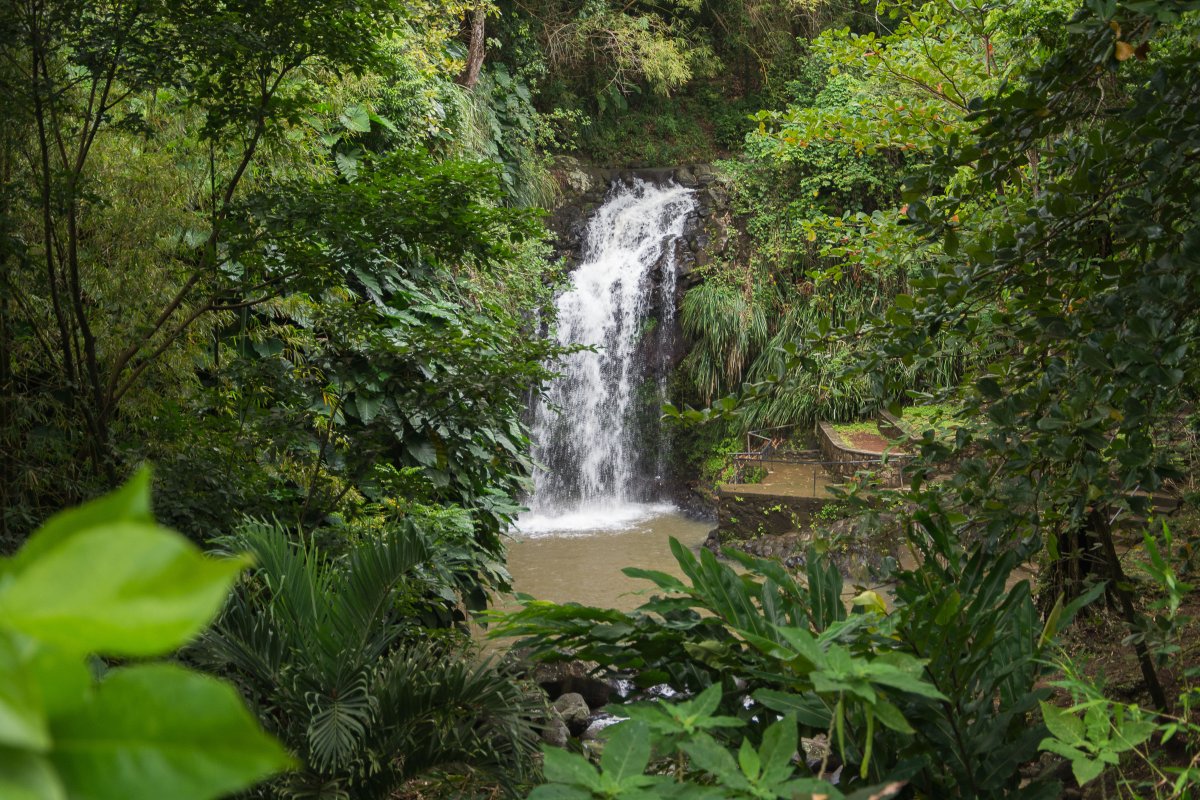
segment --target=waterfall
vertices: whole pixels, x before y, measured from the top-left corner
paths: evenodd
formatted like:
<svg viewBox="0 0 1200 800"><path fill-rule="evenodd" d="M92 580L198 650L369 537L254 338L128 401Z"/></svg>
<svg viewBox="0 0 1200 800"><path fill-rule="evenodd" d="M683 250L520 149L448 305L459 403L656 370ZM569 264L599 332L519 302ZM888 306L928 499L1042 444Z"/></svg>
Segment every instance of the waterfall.
<svg viewBox="0 0 1200 800"><path fill-rule="evenodd" d="M675 301L675 246L696 203L692 191L672 183L660 186L637 180L629 184L617 184L589 222L580 265L571 274L571 287L557 299L558 341L563 345L580 344L596 348L568 355L556 368L561 373L533 411L534 455L546 468L535 473L529 513L518 524L526 532L618 528L670 507L658 504L656 481L665 465L656 423L665 388Z"/></svg>

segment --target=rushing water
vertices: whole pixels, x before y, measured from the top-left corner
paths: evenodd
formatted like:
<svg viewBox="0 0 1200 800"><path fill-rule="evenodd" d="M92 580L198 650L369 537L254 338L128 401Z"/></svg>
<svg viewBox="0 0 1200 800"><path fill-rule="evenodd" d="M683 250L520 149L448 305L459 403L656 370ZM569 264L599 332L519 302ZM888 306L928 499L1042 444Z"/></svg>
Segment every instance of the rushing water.
<svg viewBox="0 0 1200 800"><path fill-rule="evenodd" d="M592 346L565 359L544 400L534 410L534 455L546 468L535 473L535 487L508 551L515 589L543 599L630 608L638 601L626 593L649 585L625 577L620 570L628 565L676 572L668 543L672 536L694 549L710 526L688 519L662 500L659 486L666 456L657 423L669 365L676 285L675 247L695 206L692 190L672 184L658 185L636 181L617 185L589 222L581 262L571 277L571 287L557 301L559 343Z"/></svg>
<svg viewBox="0 0 1200 800"><path fill-rule="evenodd" d="M526 535L622 528L670 510L656 502L656 480L663 466L656 423L666 372L668 338L673 327L675 280L674 247L695 204L692 190L673 184L662 186L638 181L617 185L589 223L581 263L572 274L572 286L557 300L558 338L563 345L587 345L596 349L571 354L560 366L561 377L554 381L534 414L535 457L547 467L535 473L535 488L529 503L531 511L518 525Z"/></svg>

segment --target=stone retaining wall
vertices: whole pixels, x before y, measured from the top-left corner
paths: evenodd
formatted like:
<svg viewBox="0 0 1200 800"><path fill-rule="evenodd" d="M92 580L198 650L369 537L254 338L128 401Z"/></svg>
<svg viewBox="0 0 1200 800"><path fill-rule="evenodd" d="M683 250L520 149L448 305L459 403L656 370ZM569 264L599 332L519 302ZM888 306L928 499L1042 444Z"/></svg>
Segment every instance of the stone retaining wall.
<svg viewBox="0 0 1200 800"><path fill-rule="evenodd" d="M842 478L851 479L858 471L869 471L875 473L885 486L901 486L904 480L903 468L911 460L912 456L899 454L888 454L884 456L876 452L855 449L842 444L839 436L830 422L819 422L817 428L817 437L823 459L828 462L826 469Z"/></svg>
<svg viewBox="0 0 1200 800"><path fill-rule="evenodd" d="M769 534L780 534L807 527L816 513L834 499L742 493L727 489L718 493L717 504L718 528L723 541L731 538L746 539Z"/></svg>

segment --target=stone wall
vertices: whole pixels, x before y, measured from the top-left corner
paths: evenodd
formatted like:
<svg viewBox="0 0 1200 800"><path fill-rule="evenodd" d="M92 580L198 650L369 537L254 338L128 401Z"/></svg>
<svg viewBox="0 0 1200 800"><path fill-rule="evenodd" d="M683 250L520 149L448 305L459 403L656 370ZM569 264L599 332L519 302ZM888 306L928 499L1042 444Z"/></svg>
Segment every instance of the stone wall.
<svg viewBox="0 0 1200 800"><path fill-rule="evenodd" d="M718 530L722 540L755 538L764 535L782 534L809 526L814 515L833 499L741 493L729 489L719 492L717 502Z"/></svg>
<svg viewBox="0 0 1200 800"><path fill-rule="evenodd" d="M846 479L852 478L859 470L873 471L886 486L900 486L904 482L904 466L911 460L911 456L898 454L890 454L885 457L876 452L855 449L844 445L831 424L827 422L819 422L817 428L817 438L823 460L830 462L825 467L832 473Z"/></svg>

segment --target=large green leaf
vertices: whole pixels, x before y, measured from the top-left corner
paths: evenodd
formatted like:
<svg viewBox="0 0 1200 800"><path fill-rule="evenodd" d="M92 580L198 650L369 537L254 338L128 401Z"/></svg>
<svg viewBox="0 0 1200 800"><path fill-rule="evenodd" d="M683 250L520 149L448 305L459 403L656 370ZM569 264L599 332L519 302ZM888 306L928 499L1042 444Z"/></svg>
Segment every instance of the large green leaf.
<svg viewBox="0 0 1200 800"><path fill-rule="evenodd" d="M32 643L22 643L0 630L0 747L7 746L42 752L48 749L50 743L47 723L34 676L29 668L30 653L26 652L33 647Z"/></svg>
<svg viewBox="0 0 1200 800"><path fill-rule="evenodd" d="M180 535L147 523L120 521L63 539L11 576L11 580L0 590L0 624L71 652L134 656L158 655L174 650L194 637L216 614L239 571L246 565L244 559L209 559ZM37 543L40 532L29 544Z"/></svg>
<svg viewBox="0 0 1200 800"><path fill-rule="evenodd" d="M51 757L71 800L124 800L158 797L174 800L203 800L225 796L289 767L292 759L261 729L233 688L213 678L172 665L148 665L116 669L101 682L87 703L51 720L55 749Z"/></svg>
<svg viewBox="0 0 1200 800"><path fill-rule="evenodd" d="M67 800L67 794L52 765L46 756L19 750L0 747L0 796L6 800Z"/></svg>
<svg viewBox="0 0 1200 800"><path fill-rule="evenodd" d="M793 715L799 723L811 728L824 729L828 728L832 715L827 705L815 694L802 695L769 689L759 689L753 695L754 699L772 710Z"/></svg>
<svg viewBox="0 0 1200 800"><path fill-rule="evenodd" d="M370 131L371 125L371 116L368 110L359 105L352 105L345 108L339 116L339 120L344 127L351 131L364 133Z"/></svg>
<svg viewBox="0 0 1200 800"><path fill-rule="evenodd" d="M797 722L795 717L788 715L768 728L764 734L760 753L763 766L762 782L770 786L788 778L793 772L792 759L797 751L798 739Z"/></svg>
<svg viewBox="0 0 1200 800"><path fill-rule="evenodd" d="M694 766L717 777L725 786L737 791L746 791L750 789L750 784L729 751L707 734L701 734L681 743L679 747L690 756Z"/></svg>
<svg viewBox="0 0 1200 800"><path fill-rule="evenodd" d="M1039 701L1044 721L1051 734L1061 741L1070 745L1076 745L1084 742L1086 738L1083 721L1076 714L1044 701Z"/></svg>
<svg viewBox="0 0 1200 800"><path fill-rule="evenodd" d="M555 783L573 785L599 791L602 784L596 769L583 757L554 747L543 746L544 772L547 780Z"/></svg>
<svg viewBox="0 0 1200 800"><path fill-rule="evenodd" d="M605 775L620 784L625 784L632 776L641 776L649 761L651 751L649 727L643 722L631 720L617 725L605 747L601 759L601 767Z"/></svg>
<svg viewBox="0 0 1200 800"><path fill-rule="evenodd" d="M51 517L22 547L6 567L6 572L17 573L70 538L81 534L99 526L121 521L153 523L150 502L150 471L143 468L121 487L110 493L78 507L65 510Z"/></svg>

